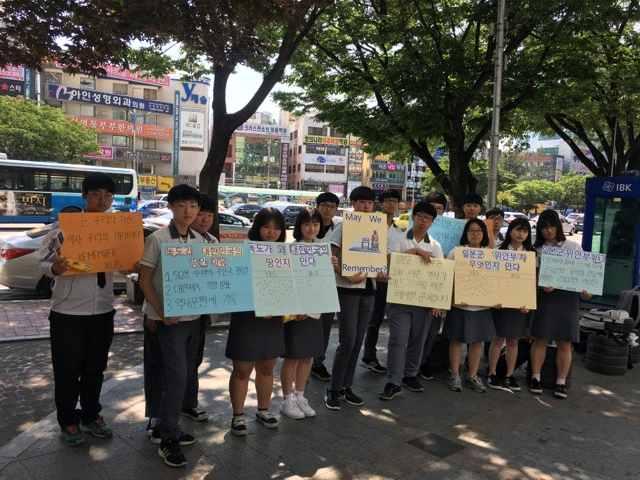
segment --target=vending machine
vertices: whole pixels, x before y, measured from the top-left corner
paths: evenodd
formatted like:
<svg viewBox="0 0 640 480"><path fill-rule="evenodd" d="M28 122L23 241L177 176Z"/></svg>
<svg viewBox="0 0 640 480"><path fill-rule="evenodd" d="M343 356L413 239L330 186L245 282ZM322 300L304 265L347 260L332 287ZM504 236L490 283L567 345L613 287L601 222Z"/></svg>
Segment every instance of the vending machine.
<svg viewBox="0 0 640 480"><path fill-rule="evenodd" d="M601 300L607 303L615 303L621 291L629 289L640 284L640 175L625 175L613 177L599 177L589 178L586 183L586 200L584 220L583 248L588 251L607 254L603 297Z"/></svg>

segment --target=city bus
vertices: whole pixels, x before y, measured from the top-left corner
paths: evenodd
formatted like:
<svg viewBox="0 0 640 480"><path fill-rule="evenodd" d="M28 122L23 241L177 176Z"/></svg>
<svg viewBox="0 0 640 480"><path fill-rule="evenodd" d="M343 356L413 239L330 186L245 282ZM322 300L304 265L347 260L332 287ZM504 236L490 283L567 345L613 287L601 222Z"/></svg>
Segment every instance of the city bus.
<svg viewBox="0 0 640 480"><path fill-rule="evenodd" d="M113 209L123 211L136 211L138 196L137 178L135 171L131 169L102 167L88 165L70 164L47 162L0 159L0 223L50 223L56 220L59 212L66 207L73 206L83 207L82 182L89 173L102 172L112 176L115 185Z"/></svg>

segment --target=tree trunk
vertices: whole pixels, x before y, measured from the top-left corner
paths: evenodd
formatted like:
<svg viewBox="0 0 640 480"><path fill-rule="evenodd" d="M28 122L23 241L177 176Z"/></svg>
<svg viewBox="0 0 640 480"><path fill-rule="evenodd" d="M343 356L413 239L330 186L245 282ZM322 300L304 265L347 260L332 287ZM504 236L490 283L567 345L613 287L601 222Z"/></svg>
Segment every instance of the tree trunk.
<svg viewBox="0 0 640 480"><path fill-rule="evenodd" d="M223 169L227 151L232 134L222 127L214 130L211 146L204 166L200 173L199 180L199 185L200 191L206 194L213 200L215 205L218 205L218 192L219 180ZM219 232L219 223L216 221L213 227L213 234L218 236Z"/></svg>
<svg viewBox="0 0 640 480"><path fill-rule="evenodd" d="M464 217L462 208L465 196L471 192L475 192L478 183L471 171L469 166L470 158L465 149L464 136L464 132L461 121L459 127L454 129L453 133L445 138L445 142L449 151L449 178L451 186L451 202L450 209L455 211L456 217L460 218Z"/></svg>

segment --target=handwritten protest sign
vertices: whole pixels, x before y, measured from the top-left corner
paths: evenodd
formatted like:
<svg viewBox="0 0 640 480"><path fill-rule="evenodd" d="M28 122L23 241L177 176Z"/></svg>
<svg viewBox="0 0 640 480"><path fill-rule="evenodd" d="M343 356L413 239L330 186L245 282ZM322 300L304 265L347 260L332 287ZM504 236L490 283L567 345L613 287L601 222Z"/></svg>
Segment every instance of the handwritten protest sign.
<svg viewBox="0 0 640 480"><path fill-rule="evenodd" d="M164 312L167 317L250 311L254 306L251 282L250 258L247 245L242 243L238 244L182 243L162 243L161 248L163 276L163 290Z"/></svg>
<svg viewBox="0 0 640 480"><path fill-rule="evenodd" d="M388 230L385 214L379 213L345 212L343 224L341 257L342 263L341 268L343 276L352 276L362 272L366 273L368 277L376 277L379 272L387 273L387 236Z"/></svg>
<svg viewBox="0 0 640 480"><path fill-rule="evenodd" d="M602 295L606 260L606 255L578 250L546 246L542 249L540 272L538 284L544 287L550 287L573 292L579 292L586 291L594 295Z"/></svg>
<svg viewBox="0 0 640 480"><path fill-rule="evenodd" d="M58 217L64 240L60 254L68 260L69 269L64 275L75 275L100 272L131 271L142 256L144 248L144 237L142 225L142 217L140 213L86 213L61 213Z"/></svg>
<svg viewBox="0 0 640 480"><path fill-rule="evenodd" d="M438 216L433 223L428 232L430 236L439 242L445 256L452 250L460 244L460 240L466 223L466 221L459 219L441 216Z"/></svg>
<svg viewBox="0 0 640 480"><path fill-rule="evenodd" d="M430 263L426 263L417 255L392 253L391 256L387 297L387 303L409 305L447 310L451 308L454 273L454 266L455 262L447 259L432 258Z"/></svg>
<svg viewBox="0 0 640 480"><path fill-rule="evenodd" d="M536 309L536 261L534 252L502 250L478 249L458 246L455 250L455 304L490 307L501 305L505 308L519 308Z"/></svg>
<svg viewBox="0 0 640 480"><path fill-rule="evenodd" d="M330 260L331 256L329 244L307 244L301 243L289 244L266 242L249 242L253 274L253 286L256 316L271 316L287 314L300 314L333 312L339 310L334 275Z"/></svg>
<svg viewBox="0 0 640 480"><path fill-rule="evenodd" d="M292 260L295 290L295 294L298 304L298 312L305 313L318 313L336 312L340 310L337 292L335 285L335 275L331 261L331 252L329 244L321 243L296 243L288 245Z"/></svg>

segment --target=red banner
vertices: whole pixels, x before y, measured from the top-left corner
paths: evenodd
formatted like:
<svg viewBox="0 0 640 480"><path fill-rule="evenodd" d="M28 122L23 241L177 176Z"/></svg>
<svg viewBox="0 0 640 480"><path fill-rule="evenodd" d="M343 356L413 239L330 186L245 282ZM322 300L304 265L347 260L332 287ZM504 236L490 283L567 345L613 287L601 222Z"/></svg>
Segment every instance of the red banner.
<svg viewBox="0 0 640 480"><path fill-rule="evenodd" d="M76 116L72 116L71 119L89 128L95 129L98 133L105 133L114 135L133 136L134 132L134 125L128 121L118 120L99 119L92 117ZM135 135L142 138L148 138L168 141L172 139L173 132L171 128L145 124L135 124Z"/></svg>

